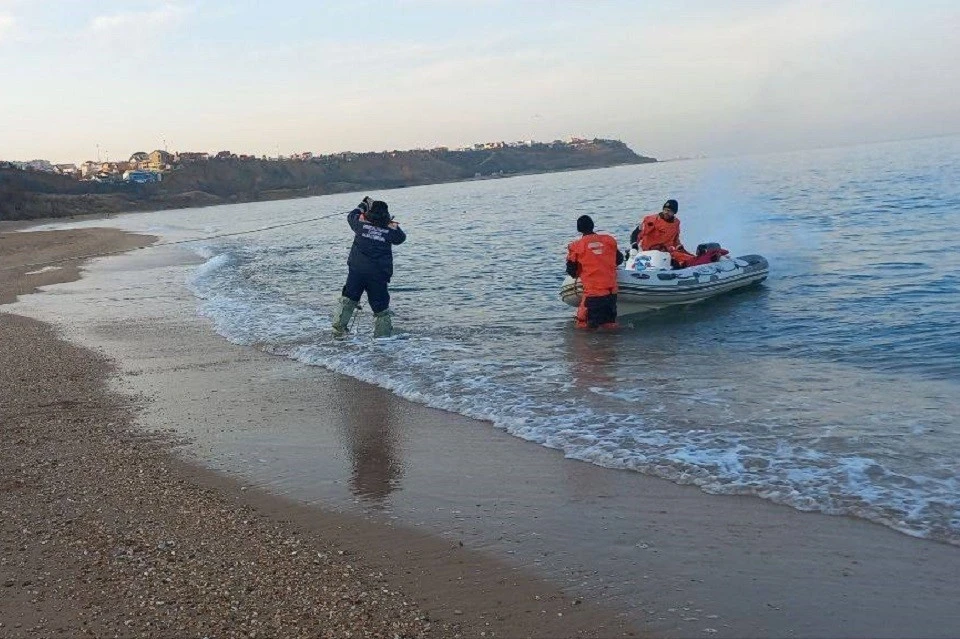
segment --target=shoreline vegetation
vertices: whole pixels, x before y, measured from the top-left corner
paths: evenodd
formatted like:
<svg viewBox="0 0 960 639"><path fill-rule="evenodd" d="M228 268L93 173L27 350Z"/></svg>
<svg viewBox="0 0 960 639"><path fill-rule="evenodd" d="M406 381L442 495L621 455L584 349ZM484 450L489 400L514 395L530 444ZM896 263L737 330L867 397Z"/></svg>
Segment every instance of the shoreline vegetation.
<svg viewBox="0 0 960 639"><path fill-rule="evenodd" d="M23 220L195 207L244 202L281 200L355 191L396 188L531 174L611 167L620 165L654 163L656 159L639 155L619 140L593 139L575 143L551 143L468 150L420 150L341 154L314 157L308 160L270 160L231 156L188 162L164 174L161 182L149 184L79 180L67 176L0 166L0 220Z"/></svg>

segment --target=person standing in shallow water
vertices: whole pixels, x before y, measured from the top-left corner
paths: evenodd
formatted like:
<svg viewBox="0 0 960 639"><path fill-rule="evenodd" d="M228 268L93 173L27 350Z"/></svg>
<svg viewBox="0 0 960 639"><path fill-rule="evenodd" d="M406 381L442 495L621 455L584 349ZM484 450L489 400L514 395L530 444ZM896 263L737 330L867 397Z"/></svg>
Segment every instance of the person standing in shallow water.
<svg viewBox="0 0 960 639"><path fill-rule="evenodd" d="M583 293L576 317L577 328L615 327L617 312L617 267L624 260L615 240L611 235L594 233L594 221L586 214L577 219L577 231L581 233L582 237L569 244L567 254L566 271L571 277L579 278L583 288Z"/></svg>
<svg viewBox="0 0 960 639"><path fill-rule="evenodd" d="M389 306L390 298L388 285L393 273L392 247L403 243L407 235L391 217L386 203L365 197L358 206L347 215L348 224L355 234L348 260L348 274L333 322L334 333L341 336L347 332L351 318L359 303L361 296L365 291L375 319L374 337L389 337L393 330Z"/></svg>

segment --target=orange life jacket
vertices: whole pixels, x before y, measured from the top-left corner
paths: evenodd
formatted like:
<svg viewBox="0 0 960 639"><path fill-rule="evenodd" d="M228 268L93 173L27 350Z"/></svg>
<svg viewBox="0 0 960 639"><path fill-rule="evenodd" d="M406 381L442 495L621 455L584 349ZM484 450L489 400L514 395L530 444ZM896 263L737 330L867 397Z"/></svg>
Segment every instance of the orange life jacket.
<svg viewBox="0 0 960 639"><path fill-rule="evenodd" d="M680 241L680 220L675 216L672 221L667 221L658 212L644 217L640 225L640 234L639 241L641 250L659 250L669 252L673 261L680 268L686 267L695 257L684 249Z"/></svg>
<svg viewBox="0 0 960 639"><path fill-rule="evenodd" d="M671 251L675 248L682 247L680 240L680 221L676 216L669 222L662 217L658 212L644 217L640 225L640 247L642 251L655 250Z"/></svg>
<svg viewBox="0 0 960 639"><path fill-rule="evenodd" d="M567 261L578 264L577 273L584 289L584 296L589 297L605 295L617 293L616 257L618 250L616 241L611 235L592 233L585 235L569 244L568 248Z"/></svg>

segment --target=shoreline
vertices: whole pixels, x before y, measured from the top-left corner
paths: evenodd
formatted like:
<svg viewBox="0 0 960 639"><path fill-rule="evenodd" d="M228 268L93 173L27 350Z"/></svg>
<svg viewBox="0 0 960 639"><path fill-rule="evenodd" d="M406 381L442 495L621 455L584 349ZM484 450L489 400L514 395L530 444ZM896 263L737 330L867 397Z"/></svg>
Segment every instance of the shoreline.
<svg viewBox="0 0 960 639"><path fill-rule="evenodd" d="M30 227L11 224L7 226L0 225L0 271L3 275L3 280L0 284L0 305L15 302L18 296L38 293L40 287L75 281L80 278L85 255L105 252L133 250L155 242L155 236L131 234L117 229L104 228L93 234L83 231L60 231L49 234L43 241L37 242L31 233L12 233ZM29 266L44 261L56 262L51 266Z"/></svg>
<svg viewBox="0 0 960 639"><path fill-rule="evenodd" d="M512 437L484 423L407 402L378 387L227 342L194 314L195 302L187 291L171 292L170 282L182 281L182 268L174 279L143 291L144 273L157 276L184 256L149 257L139 255L96 262L90 279L58 288L58 308L82 308L101 298L127 299L113 310L76 315L67 332L115 357L122 370L118 380L128 392L153 392L152 408L142 415L144 425L174 424L178 435L199 442L188 452L192 458L229 472L231 476L302 503L362 514L384 525L408 529L411 524L453 543L509 560L507 565L527 568L585 596L584 602L604 600L647 633L659 636L951 636L960 623L958 610L960 555L954 547L912 538L863 520L805 513L750 497L715 496L628 471L614 471L566 459L557 452ZM24 306L30 315L49 315L53 300L39 295ZM378 413L352 405L358 393L378 400ZM385 459L394 459L401 472L376 472ZM141 279L103 283L137 270ZM369 446L370 438L395 442L387 449ZM148 307L160 291L166 291L162 306ZM190 344L189 349L172 342L171 335ZM384 431L364 427L369 423L384 424Z"/></svg>
<svg viewBox="0 0 960 639"><path fill-rule="evenodd" d="M451 178L397 185L371 186L358 183L345 183L334 188L309 187L265 190L257 193L256 197L249 197L239 192L225 198L203 191L192 191L164 194L158 199L134 200L123 198L123 193L63 195L56 194L32 193L27 195L49 201L50 206L65 206L66 202L80 205L52 217L47 210L36 217L0 218L0 232L4 232L4 224L19 225L24 228L39 224L74 221L84 219L97 219L119 215L170 210L199 209L207 207L302 199L332 195L402 189L451 184L580 171L601 170L629 166L660 163L655 160L650 162L623 162L598 166L571 167L548 170L515 171L509 174Z"/></svg>
<svg viewBox="0 0 960 639"><path fill-rule="evenodd" d="M181 443L168 432L138 430L134 422L150 401L120 393L110 386L118 371L105 356L64 341L52 326L15 314L8 305L0 308L3 372L0 376L0 495L2 559L0 563L0 635L14 637L65 632L70 635L165 636L342 636L347 632L377 636L619 636L633 631L610 611L566 597L555 587L505 564L432 535L390 527L359 517L303 505L183 460L174 450ZM153 239L107 228L0 235L1 267L14 274L0 285L2 304L51 284L78 281L79 265L24 277L22 263L38 261L37 252L52 259L141 246Z"/></svg>

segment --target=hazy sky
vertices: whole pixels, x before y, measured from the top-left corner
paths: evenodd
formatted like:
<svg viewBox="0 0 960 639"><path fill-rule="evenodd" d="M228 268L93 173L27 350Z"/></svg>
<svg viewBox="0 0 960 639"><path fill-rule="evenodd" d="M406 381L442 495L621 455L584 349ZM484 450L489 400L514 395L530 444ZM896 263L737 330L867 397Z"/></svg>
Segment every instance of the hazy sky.
<svg viewBox="0 0 960 639"><path fill-rule="evenodd" d="M262 154L452 146L486 140L553 139L573 135L621 138L639 152L660 157L778 150L960 132L960 1L817 1L467 0L157 0L0 0L0 159L76 161L96 156L96 145L113 160L166 145L171 150L229 150Z"/></svg>

